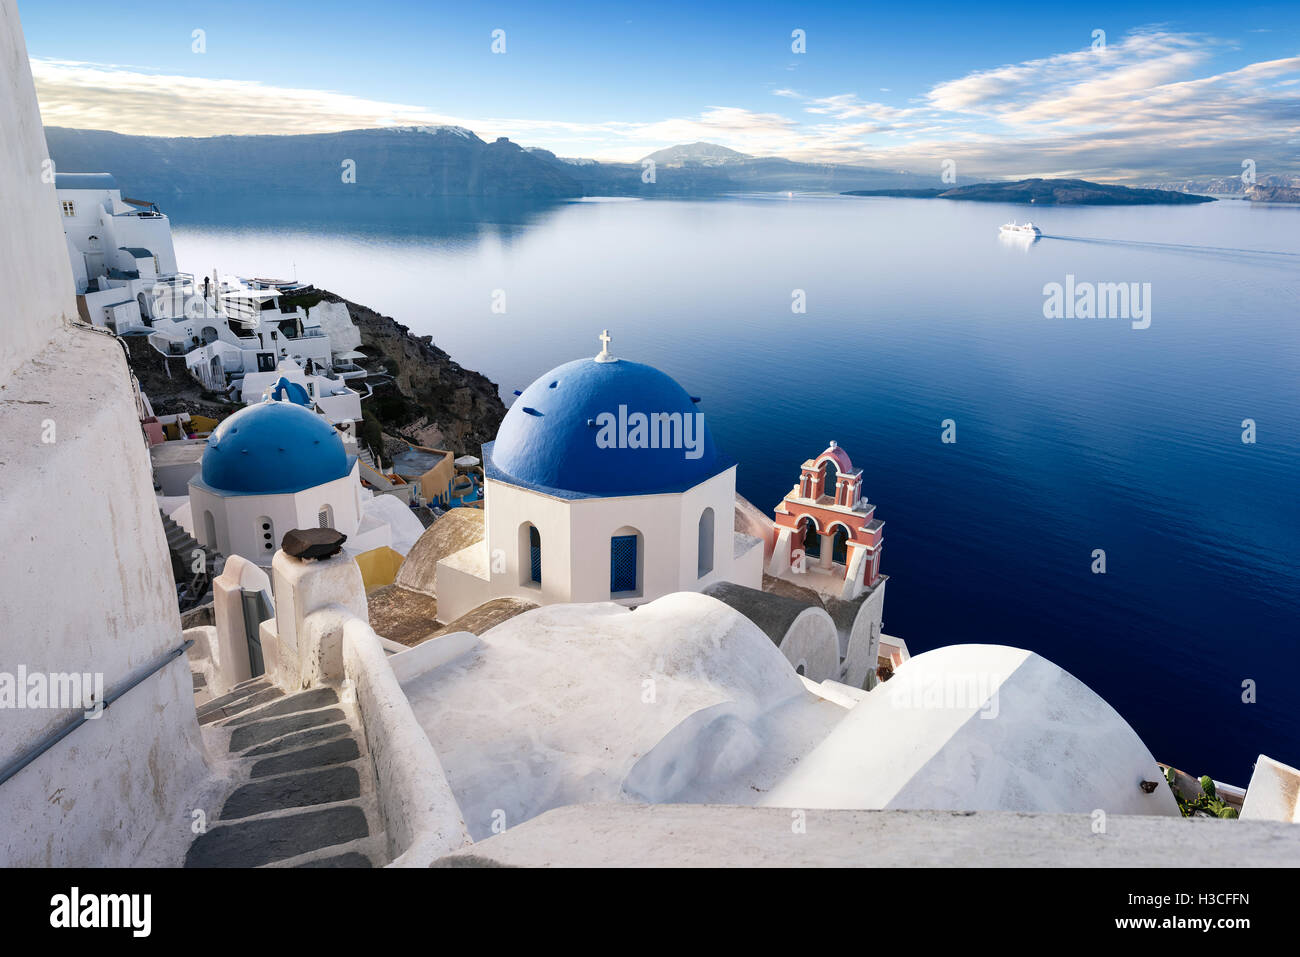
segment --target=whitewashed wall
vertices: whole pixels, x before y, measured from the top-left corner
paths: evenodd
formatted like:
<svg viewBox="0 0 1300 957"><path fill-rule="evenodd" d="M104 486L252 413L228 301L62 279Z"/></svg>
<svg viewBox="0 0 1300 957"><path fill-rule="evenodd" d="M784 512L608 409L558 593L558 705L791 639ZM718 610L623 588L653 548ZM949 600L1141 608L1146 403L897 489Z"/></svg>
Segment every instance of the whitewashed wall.
<svg viewBox="0 0 1300 957"><path fill-rule="evenodd" d="M0 208L5 209L6 227L0 230L0 290L4 290L3 323L0 336L0 377L7 375L41 349L65 317L76 318L74 284L58 214L58 205L52 175L46 183L41 180L47 152L32 79L14 0L0 0L0 171Z"/></svg>
<svg viewBox="0 0 1300 957"><path fill-rule="evenodd" d="M11 546L0 551L0 619L5 622L0 671L101 673L108 691L181 644L181 631L171 571L121 344L103 334L65 327L61 317L75 315L72 275L52 184L42 183L39 169L46 150L13 0L0 0L0 148L6 174L0 178L0 199L11 219L0 235L0 286L7 296L0 345L0 385L25 401L0 406L0 537ZM0 865L130 865L152 830L173 828L182 844L189 836L187 797L205 775L189 671L182 655L0 786L0 853ZM74 712L44 708L0 712L0 762L8 761L67 720ZM41 368L23 365L39 352Z"/></svg>
<svg viewBox="0 0 1300 957"><path fill-rule="evenodd" d="M489 479L487 485L484 544L474 546L474 568L483 570L481 579L467 566L466 555L451 556L438 564L439 618L448 622L492 597L514 596L538 603L619 601L625 604L641 604L672 592L700 590L716 580L730 580L753 587L761 587L761 569L755 581L755 562L748 562L738 575L734 552L735 467L731 468L682 493L563 500ZM609 587L611 537L627 526L639 532L640 589L636 595L611 598ZM698 546L700 516L706 507L714 510L713 570L700 577ZM540 587L530 581L529 550L520 529L529 522L539 530L542 555L542 582Z"/></svg>
<svg viewBox="0 0 1300 957"><path fill-rule="evenodd" d="M225 555L239 555L261 566L269 566L287 531L318 527L319 510L325 504L333 509L333 527L350 537L356 534L361 518L361 490L357 464L354 460L350 475L301 492L270 495L218 495L197 484L188 486L196 540L205 547L214 548ZM258 519L264 516L272 521L272 548L265 549ZM215 539L210 538L205 515L211 511L216 534Z"/></svg>

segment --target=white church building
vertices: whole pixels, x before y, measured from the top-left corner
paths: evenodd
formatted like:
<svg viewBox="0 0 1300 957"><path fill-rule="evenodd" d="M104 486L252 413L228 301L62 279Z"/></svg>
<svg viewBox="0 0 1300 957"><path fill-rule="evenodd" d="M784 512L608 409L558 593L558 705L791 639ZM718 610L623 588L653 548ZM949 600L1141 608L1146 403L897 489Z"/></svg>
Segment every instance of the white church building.
<svg viewBox="0 0 1300 957"><path fill-rule="evenodd" d="M672 378L651 366L616 357L608 351L609 337L604 334L602 353L553 368L522 391L503 420L495 440L483 445L485 485L485 540L443 558L437 565L439 618L449 622L492 598L517 597L539 604L612 601L636 606L673 592L699 591L720 580L761 588L763 565L763 541L733 532L737 465L718 450L694 399Z"/></svg>
<svg viewBox="0 0 1300 957"><path fill-rule="evenodd" d="M330 527L349 535L349 544L364 549L365 542L356 542L363 518L363 504L357 456L348 453L340 435L323 417L285 396L248 406L225 419L212 434L203 456L201 470L189 483L190 517L198 544L226 555L237 555L268 567L285 533L295 528Z"/></svg>

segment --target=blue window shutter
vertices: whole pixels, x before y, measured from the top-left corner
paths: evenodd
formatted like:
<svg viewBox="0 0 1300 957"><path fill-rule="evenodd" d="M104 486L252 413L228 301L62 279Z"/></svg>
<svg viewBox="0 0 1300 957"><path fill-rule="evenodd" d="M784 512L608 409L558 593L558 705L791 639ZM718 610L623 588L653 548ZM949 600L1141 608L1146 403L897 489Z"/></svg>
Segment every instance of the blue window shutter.
<svg viewBox="0 0 1300 957"><path fill-rule="evenodd" d="M541 584L541 550L540 535L538 531L535 527L530 527L529 533L530 543L531 580L536 583Z"/></svg>
<svg viewBox="0 0 1300 957"><path fill-rule="evenodd" d="M635 591L637 587L637 535L623 535L611 537L610 589L612 593Z"/></svg>

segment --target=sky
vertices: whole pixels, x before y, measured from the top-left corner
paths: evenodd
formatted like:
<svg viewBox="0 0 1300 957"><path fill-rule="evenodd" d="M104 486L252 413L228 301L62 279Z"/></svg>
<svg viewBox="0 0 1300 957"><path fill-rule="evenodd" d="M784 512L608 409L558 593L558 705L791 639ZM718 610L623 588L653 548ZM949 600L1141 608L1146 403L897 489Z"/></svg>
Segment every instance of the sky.
<svg viewBox="0 0 1300 957"><path fill-rule="evenodd" d="M54 125L166 136L314 132L383 126L452 124L567 156L631 162L669 145L707 140L753 155L925 171L951 161L959 174L1087 176L1132 179L1238 176L1249 159L1260 174L1300 172L1300 21L1294 3L970 3L711 3L448 3L407 0L272 0L193 3L182 0L135 0L127 6L82 0L17 0L45 122Z"/></svg>

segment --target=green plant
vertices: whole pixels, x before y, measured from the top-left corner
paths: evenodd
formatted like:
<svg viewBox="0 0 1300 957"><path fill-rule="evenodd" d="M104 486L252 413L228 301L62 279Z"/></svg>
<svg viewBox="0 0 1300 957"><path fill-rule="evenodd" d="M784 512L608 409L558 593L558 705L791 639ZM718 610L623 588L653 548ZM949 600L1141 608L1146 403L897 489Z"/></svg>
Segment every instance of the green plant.
<svg viewBox="0 0 1300 957"><path fill-rule="evenodd" d="M1174 794L1183 817L1193 817L1199 813L1224 819L1237 819L1238 811L1225 803L1218 796L1213 780L1208 776L1203 776L1198 780L1202 791L1191 800L1185 799L1176 786L1177 776L1174 768L1170 767L1166 769L1166 780Z"/></svg>

